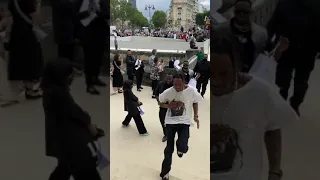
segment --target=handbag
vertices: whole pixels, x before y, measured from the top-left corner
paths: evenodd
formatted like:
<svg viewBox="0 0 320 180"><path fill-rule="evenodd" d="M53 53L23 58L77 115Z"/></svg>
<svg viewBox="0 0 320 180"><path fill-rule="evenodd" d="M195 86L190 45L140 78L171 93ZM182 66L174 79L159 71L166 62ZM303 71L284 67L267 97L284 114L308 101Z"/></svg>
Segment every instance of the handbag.
<svg viewBox="0 0 320 180"><path fill-rule="evenodd" d="M34 34L38 41L42 41L44 39L48 36L47 33L46 33L38 26L34 24L30 18L23 13L17 1L18 0L13 0L14 2L14 6L15 6L17 11L24 20L29 24L33 26L32 29Z"/></svg>
<svg viewBox="0 0 320 180"><path fill-rule="evenodd" d="M277 47L278 49L279 44L277 44L275 48L269 53L266 52L259 54L254 63L252 67L248 73L256 76L264 80L276 88L278 88L275 83L275 80L277 63L274 57Z"/></svg>
<svg viewBox="0 0 320 180"><path fill-rule="evenodd" d="M195 78L191 78L189 81L188 86L194 88L196 88L197 80Z"/></svg>
<svg viewBox="0 0 320 180"><path fill-rule="evenodd" d="M90 149L92 156L93 157L97 159L96 164L97 167L101 170L107 167L108 165L109 167L110 162L103 154L101 150L102 149L101 147L101 143L97 140L98 141L89 142L88 144L88 148Z"/></svg>

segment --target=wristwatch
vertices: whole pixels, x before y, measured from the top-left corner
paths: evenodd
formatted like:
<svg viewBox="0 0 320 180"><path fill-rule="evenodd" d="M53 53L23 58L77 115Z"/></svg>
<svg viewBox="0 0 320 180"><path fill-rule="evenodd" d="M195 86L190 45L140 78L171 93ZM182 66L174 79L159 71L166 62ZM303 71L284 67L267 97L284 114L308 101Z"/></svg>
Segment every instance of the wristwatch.
<svg viewBox="0 0 320 180"><path fill-rule="evenodd" d="M270 175L278 176L280 180L282 178L283 174L282 170L278 171L280 172L273 172L269 171L269 178L270 180Z"/></svg>

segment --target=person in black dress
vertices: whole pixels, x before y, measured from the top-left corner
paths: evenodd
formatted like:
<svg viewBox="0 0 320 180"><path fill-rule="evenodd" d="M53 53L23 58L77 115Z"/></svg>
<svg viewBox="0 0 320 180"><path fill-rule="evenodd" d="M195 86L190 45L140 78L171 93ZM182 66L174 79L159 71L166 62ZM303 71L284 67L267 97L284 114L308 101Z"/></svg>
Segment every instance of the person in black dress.
<svg viewBox="0 0 320 180"><path fill-rule="evenodd" d="M138 109L138 107L142 105L142 104L137 97L133 94L132 90L133 86L133 81L131 80L126 80L124 83L123 87L124 93L123 92L124 98L124 110L128 112L127 116L126 116L124 121L122 123L123 126L126 127L128 126L132 118L133 118L136 124L138 131L140 135L145 136L149 135L146 129L140 114L140 112Z"/></svg>
<svg viewBox="0 0 320 180"><path fill-rule="evenodd" d="M114 89L117 89L118 93L122 93L123 80L123 76L120 69L122 64L122 63L120 59L120 55L118 54L117 53L114 57L113 63L114 69L113 67L113 72L112 79L113 77L112 85Z"/></svg>
<svg viewBox="0 0 320 180"><path fill-rule="evenodd" d="M127 51L126 62L126 68L128 79L133 81L134 79L134 73L135 59L132 54L131 50L129 50Z"/></svg>
<svg viewBox="0 0 320 180"><path fill-rule="evenodd" d="M41 98L41 93L39 89L35 90L33 89L36 83L38 83L42 74L43 64L43 60L42 49L40 43L36 37L33 31L33 25L29 24L26 20L22 18L18 11L15 5L14 0L10 0L8 4L8 8L12 16L13 20L8 48L9 52L8 69L8 80L11 82L23 81L25 90L25 98L30 99ZM31 14L35 13L40 6L37 0L16 0L23 14L25 14L28 18L32 20Z"/></svg>

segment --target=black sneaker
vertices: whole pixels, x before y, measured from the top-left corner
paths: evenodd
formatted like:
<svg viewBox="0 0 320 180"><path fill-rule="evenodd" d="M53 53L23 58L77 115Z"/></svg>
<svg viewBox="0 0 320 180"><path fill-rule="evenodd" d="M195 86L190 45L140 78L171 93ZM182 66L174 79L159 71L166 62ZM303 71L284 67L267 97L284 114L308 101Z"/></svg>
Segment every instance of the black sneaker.
<svg viewBox="0 0 320 180"><path fill-rule="evenodd" d="M140 87L140 89L143 89L143 87Z"/></svg>
<svg viewBox="0 0 320 180"><path fill-rule="evenodd" d="M155 99L157 97L154 95L152 95L152 98Z"/></svg>
<svg viewBox="0 0 320 180"><path fill-rule="evenodd" d="M138 92L142 92L141 91L140 87L139 89L137 89Z"/></svg>
<svg viewBox="0 0 320 180"><path fill-rule="evenodd" d="M177 152L178 157L182 158L183 157L183 153L178 151Z"/></svg>
<svg viewBox="0 0 320 180"><path fill-rule="evenodd" d="M163 142L167 141L167 137L165 136L163 136L162 141Z"/></svg>

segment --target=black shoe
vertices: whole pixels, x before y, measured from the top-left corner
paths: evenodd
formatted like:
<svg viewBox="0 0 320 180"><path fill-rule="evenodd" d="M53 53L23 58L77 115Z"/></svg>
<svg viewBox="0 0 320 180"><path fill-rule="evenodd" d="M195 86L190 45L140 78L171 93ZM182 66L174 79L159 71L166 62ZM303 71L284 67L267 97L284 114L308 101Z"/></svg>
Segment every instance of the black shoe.
<svg viewBox="0 0 320 180"><path fill-rule="evenodd" d="M182 158L183 157L183 153L178 151L177 152L178 157Z"/></svg>
<svg viewBox="0 0 320 180"><path fill-rule="evenodd" d="M88 89L86 90L89 94L96 95L100 95L100 93L94 86L90 86L86 88Z"/></svg>
<svg viewBox="0 0 320 180"><path fill-rule="evenodd" d="M167 174L166 175L162 177L161 175L159 176L163 179L161 180L169 180L169 173Z"/></svg>
<svg viewBox="0 0 320 180"><path fill-rule="evenodd" d="M154 95L152 95L152 98L155 99L157 97Z"/></svg>
<svg viewBox="0 0 320 180"><path fill-rule="evenodd" d="M136 90L139 92L141 92L141 89L139 88Z"/></svg>
<svg viewBox="0 0 320 180"><path fill-rule="evenodd" d="M163 142L167 141L167 137L165 136L163 136L162 141Z"/></svg>
<svg viewBox="0 0 320 180"><path fill-rule="evenodd" d="M294 102L293 104L290 98L290 104L293 109L300 118L300 116L299 105L295 105Z"/></svg>
<svg viewBox="0 0 320 180"><path fill-rule="evenodd" d="M40 90L29 90L29 89L25 91L25 98L28 100L34 100L38 99L42 97L42 93L41 95Z"/></svg>
<svg viewBox="0 0 320 180"><path fill-rule="evenodd" d="M143 87L138 87L141 89L143 89Z"/></svg>
<svg viewBox="0 0 320 180"><path fill-rule="evenodd" d="M96 80L92 83L95 83L93 84L98 86L105 87L106 86L106 82L105 84L102 80L98 79Z"/></svg>

